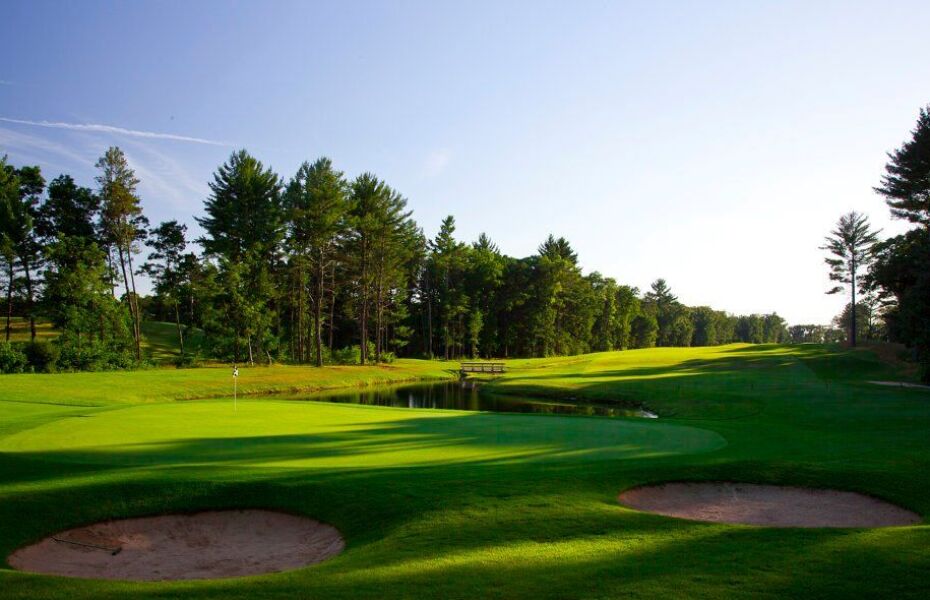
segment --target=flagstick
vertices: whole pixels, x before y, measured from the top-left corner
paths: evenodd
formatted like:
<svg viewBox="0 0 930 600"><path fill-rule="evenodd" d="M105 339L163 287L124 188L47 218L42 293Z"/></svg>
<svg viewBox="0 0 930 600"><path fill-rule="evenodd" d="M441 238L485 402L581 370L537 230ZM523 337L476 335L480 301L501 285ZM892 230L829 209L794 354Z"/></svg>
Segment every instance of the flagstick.
<svg viewBox="0 0 930 600"><path fill-rule="evenodd" d="M234 412L237 412L237 384L239 372L237 367L234 363L233 377L234 383Z"/></svg>

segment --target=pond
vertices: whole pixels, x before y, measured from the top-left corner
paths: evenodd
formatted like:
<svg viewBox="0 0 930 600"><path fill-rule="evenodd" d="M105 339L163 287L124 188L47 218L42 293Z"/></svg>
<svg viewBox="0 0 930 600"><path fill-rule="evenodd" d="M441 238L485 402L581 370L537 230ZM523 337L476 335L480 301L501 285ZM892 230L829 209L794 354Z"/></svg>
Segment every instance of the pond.
<svg viewBox="0 0 930 600"><path fill-rule="evenodd" d="M366 388L352 391L329 392L302 397L309 400L410 408L451 409L457 410L574 415L591 415L611 417L627 417L656 418L657 415L640 407L633 407L619 403L595 403L579 401L560 401L534 397L494 394L469 381L422 383L387 387Z"/></svg>

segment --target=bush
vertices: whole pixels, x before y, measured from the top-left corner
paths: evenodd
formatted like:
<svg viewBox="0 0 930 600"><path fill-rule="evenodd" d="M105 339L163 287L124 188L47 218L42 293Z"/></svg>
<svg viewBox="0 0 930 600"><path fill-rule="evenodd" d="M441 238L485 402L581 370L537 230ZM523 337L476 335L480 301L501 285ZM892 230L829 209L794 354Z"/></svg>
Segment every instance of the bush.
<svg viewBox="0 0 930 600"><path fill-rule="evenodd" d="M0 373L21 373L25 371L28 363L26 355L20 350L8 342L0 342Z"/></svg>
<svg viewBox="0 0 930 600"><path fill-rule="evenodd" d="M334 364L345 365L356 365L360 363L361 354L359 345L354 345L341 349L332 351L332 361Z"/></svg>
<svg viewBox="0 0 930 600"><path fill-rule="evenodd" d="M63 370L86 371L125 370L136 368L141 365L135 360L132 348L115 346L97 341L84 340L83 343L77 343L76 339L70 337L62 336L59 343L60 355L58 362L59 368Z"/></svg>
<svg viewBox="0 0 930 600"><path fill-rule="evenodd" d="M185 353L185 354L174 359L174 363L177 368L190 368L198 366L197 358L194 354L190 353Z"/></svg>
<svg viewBox="0 0 930 600"><path fill-rule="evenodd" d="M342 349L333 351L331 359L333 364L348 365L358 365L361 361L360 345L353 345ZM394 362L397 356L392 352L382 352L381 362L387 363ZM375 344L369 341L368 348L368 361L373 364L375 360Z"/></svg>
<svg viewBox="0 0 930 600"><path fill-rule="evenodd" d="M36 341L28 343L24 347L24 353L30 366L37 372L52 373L57 371L58 363L60 356L60 351L58 347L52 343Z"/></svg>

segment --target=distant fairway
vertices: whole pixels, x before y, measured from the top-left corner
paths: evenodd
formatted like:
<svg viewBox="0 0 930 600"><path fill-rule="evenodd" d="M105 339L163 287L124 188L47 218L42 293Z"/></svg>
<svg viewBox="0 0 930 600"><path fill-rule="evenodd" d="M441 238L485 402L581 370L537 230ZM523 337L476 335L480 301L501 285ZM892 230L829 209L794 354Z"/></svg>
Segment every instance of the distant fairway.
<svg viewBox="0 0 930 600"><path fill-rule="evenodd" d="M269 508L308 516L335 525L347 540L345 552L319 565L285 573L230 580L153 583L74 580L0 570L0 596L7 598L121 598L130 593L149 597L240 598L458 598L755 597L771 595L926 597L930 590L925 574L930 565L930 527L923 525L878 529L772 529L688 521L638 512L618 505L618 492L639 484L675 480L730 480L852 490L879 497L926 516L930 511L930 392L871 385L868 379L893 379L900 374L867 351L845 351L823 346L735 346L640 350L561 358L508 361L508 374L487 384L497 391L644 405L660 413L659 420L518 415L377 407L286 400L279 396L241 396L234 412L229 368L0 377L0 552L5 558L13 549L60 530L105 519L222 508ZM242 369L240 392L305 391L383 382L454 377L455 363L404 360L387 367L283 367Z"/></svg>

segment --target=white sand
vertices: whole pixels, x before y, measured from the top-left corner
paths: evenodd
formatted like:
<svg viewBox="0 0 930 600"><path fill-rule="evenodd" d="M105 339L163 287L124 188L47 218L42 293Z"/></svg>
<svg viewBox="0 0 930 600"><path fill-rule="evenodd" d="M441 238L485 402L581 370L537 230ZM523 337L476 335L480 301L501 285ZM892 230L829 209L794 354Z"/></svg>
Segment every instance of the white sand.
<svg viewBox="0 0 930 600"><path fill-rule="evenodd" d="M165 580L223 578L289 570L320 562L342 551L345 544L339 532L331 526L307 518L265 510L228 510L109 521L64 531L16 551L9 557L9 564L18 570L86 578L126 580ZM68 542L76 542L106 548L102 549Z"/></svg>
<svg viewBox="0 0 930 600"><path fill-rule="evenodd" d="M781 486L737 483L692 483L682 482L639 487L622 492L619 496L620 503L631 508L663 515L695 520L776 527L877 527L916 524L923 519L916 513L871 497L851 492Z"/></svg>

